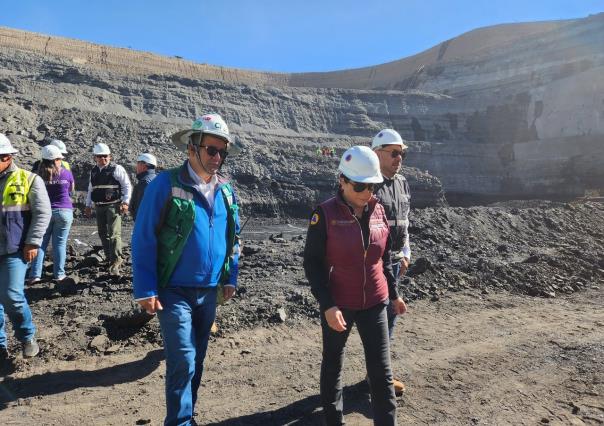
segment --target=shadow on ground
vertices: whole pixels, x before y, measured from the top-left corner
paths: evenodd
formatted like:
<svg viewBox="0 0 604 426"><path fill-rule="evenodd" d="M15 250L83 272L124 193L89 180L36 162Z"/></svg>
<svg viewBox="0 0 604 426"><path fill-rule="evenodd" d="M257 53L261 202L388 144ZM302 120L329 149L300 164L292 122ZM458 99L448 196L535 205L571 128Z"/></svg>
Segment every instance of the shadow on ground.
<svg viewBox="0 0 604 426"><path fill-rule="evenodd" d="M313 426L322 424L321 404L319 395L312 395L276 410L261 412L210 424L213 426L249 426L260 425L264 426L275 425L302 426ZM344 390L344 414L359 413L368 419L372 419L372 412L368 388L364 381L357 384L345 387Z"/></svg>
<svg viewBox="0 0 604 426"><path fill-rule="evenodd" d="M131 382L142 379L159 367L160 363L164 358L163 350L159 349L150 352L142 359L135 361L96 370L87 371L83 370L72 370L46 373L20 379L15 379L7 376L0 384L0 410L6 408L8 403L17 399L56 394L73 390L79 388L104 387Z"/></svg>

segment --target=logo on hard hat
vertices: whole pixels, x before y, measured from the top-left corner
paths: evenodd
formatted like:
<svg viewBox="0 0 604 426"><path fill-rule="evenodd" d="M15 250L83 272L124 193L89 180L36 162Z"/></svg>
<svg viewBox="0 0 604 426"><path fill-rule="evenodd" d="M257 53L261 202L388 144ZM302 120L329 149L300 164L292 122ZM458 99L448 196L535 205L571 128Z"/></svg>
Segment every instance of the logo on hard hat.
<svg viewBox="0 0 604 426"><path fill-rule="evenodd" d="M311 216L310 224L312 225L316 225L319 221L319 217L318 213L314 213L312 217Z"/></svg>
<svg viewBox="0 0 604 426"><path fill-rule="evenodd" d="M384 135L383 134L381 131L378 135L378 138L380 138Z"/></svg>
<svg viewBox="0 0 604 426"><path fill-rule="evenodd" d="M345 161L347 161L347 162L351 160L352 159L352 155L350 154L349 154L345 157Z"/></svg>
<svg viewBox="0 0 604 426"><path fill-rule="evenodd" d="M210 121L212 120L212 116L210 115L206 116L203 116L202 119L206 121Z"/></svg>
<svg viewBox="0 0 604 426"><path fill-rule="evenodd" d="M192 129L196 130L202 128L203 126L203 124L200 119L198 119L193 122Z"/></svg>
<svg viewBox="0 0 604 426"><path fill-rule="evenodd" d="M218 122L217 121L214 125L215 128L220 129L221 129L221 124Z"/></svg>

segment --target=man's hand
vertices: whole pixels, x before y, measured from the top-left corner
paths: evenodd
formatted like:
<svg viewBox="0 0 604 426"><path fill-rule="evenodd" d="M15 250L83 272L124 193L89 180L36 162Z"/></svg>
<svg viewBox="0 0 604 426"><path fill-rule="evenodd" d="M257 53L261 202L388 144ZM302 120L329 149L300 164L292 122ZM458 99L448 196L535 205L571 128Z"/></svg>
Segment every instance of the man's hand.
<svg viewBox="0 0 604 426"><path fill-rule="evenodd" d="M407 312L407 307L404 301L400 296L396 299L390 300L390 302L393 306L393 310L395 314L400 315L401 315Z"/></svg>
<svg viewBox="0 0 604 426"><path fill-rule="evenodd" d="M235 292L235 286L225 285L223 287L223 297L225 302L227 301L234 296Z"/></svg>
<svg viewBox="0 0 604 426"><path fill-rule="evenodd" d="M342 332L346 330L346 323L344 319L343 315L340 309L336 305L334 307L327 309L324 314L328 324L330 328L338 332Z"/></svg>
<svg viewBox="0 0 604 426"><path fill-rule="evenodd" d="M85 207L84 213L85 217L90 218L92 217L92 208L90 207Z"/></svg>
<svg viewBox="0 0 604 426"><path fill-rule="evenodd" d="M401 277L405 275L408 269L410 263L410 259L406 257L403 257L400 262L399 277Z"/></svg>
<svg viewBox="0 0 604 426"><path fill-rule="evenodd" d="M24 261L28 263L32 261L36 256L38 251L38 247L34 245L29 244L25 244L23 250L23 257Z"/></svg>
<svg viewBox="0 0 604 426"><path fill-rule="evenodd" d="M152 297L147 299L139 300L138 302L141 307L148 313L152 315L156 313L156 311L160 310L164 310L158 298L156 297Z"/></svg>
<svg viewBox="0 0 604 426"><path fill-rule="evenodd" d="M121 203L120 208L120 213L123 214L127 214L128 212L128 208L129 208L127 203Z"/></svg>

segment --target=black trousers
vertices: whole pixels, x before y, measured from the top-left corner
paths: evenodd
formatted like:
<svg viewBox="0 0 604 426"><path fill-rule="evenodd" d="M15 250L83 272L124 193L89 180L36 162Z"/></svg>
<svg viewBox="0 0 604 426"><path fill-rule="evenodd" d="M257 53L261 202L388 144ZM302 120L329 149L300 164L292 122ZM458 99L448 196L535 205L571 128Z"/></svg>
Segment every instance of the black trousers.
<svg viewBox="0 0 604 426"><path fill-rule="evenodd" d="M374 416L374 425L383 426L396 425L396 401L393 384L393 378L390 361L390 353L386 304L379 304L371 308L358 311L341 309L348 328L343 332L337 332L329 327L323 314L322 317L323 355L321 370L320 386L321 400L326 424L330 426L343 424L343 388L341 378L341 374L344 357L344 348L353 324L356 324L364 348L366 368L370 383L371 399Z"/></svg>

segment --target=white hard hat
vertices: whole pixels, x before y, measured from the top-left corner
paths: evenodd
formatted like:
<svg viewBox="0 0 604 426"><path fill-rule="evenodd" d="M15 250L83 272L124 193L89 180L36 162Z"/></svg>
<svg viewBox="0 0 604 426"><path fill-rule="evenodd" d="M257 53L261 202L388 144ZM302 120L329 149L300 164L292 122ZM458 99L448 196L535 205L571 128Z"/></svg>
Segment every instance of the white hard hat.
<svg viewBox="0 0 604 426"><path fill-rule="evenodd" d="M50 145L52 145L60 149L61 154L67 154L66 146L64 142L60 140L56 139L53 139L50 143Z"/></svg>
<svg viewBox="0 0 604 426"><path fill-rule="evenodd" d="M138 156L136 160L138 162L143 162L147 164L154 165L152 166L157 167L157 161L156 157L152 154L148 153L143 153Z"/></svg>
<svg viewBox="0 0 604 426"><path fill-rule="evenodd" d="M41 151L41 153L42 159L46 160L50 160L61 159L63 158L62 154L60 150L57 146L52 145L48 145L44 147L43 147Z"/></svg>
<svg viewBox="0 0 604 426"><path fill-rule="evenodd" d="M381 183L383 179L380 169L379 157L369 148L365 146L353 146L344 152L338 167L339 171L352 181L363 183Z"/></svg>
<svg viewBox="0 0 604 426"><path fill-rule="evenodd" d="M231 142L231 138L228 127L224 120L217 114L205 114L194 121L190 129L179 131L171 136L172 141L181 149L186 150L187 145L189 144L191 135L196 134L210 134L218 137L224 140L227 144L227 150Z"/></svg>
<svg viewBox="0 0 604 426"><path fill-rule="evenodd" d="M98 143L94 145L93 150L93 154L96 155L110 155L111 153L109 148L106 144L102 143Z"/></svg>
<svg viewBox="0 0 604 426"><path fill-rule="evenodd" d="M385 145L399 145L403 149L408 149L407 145L405 145L404 141L398 132L392 129L383 129L373 138L371 146L373 150Z"/></svg>
<svg viewBox="0 0 604 426"><path fill-rule="evenodd" d="M0 154L14 154L19 152L15 149L14 149L10 141L4 134L0 133Z"/></svg>

